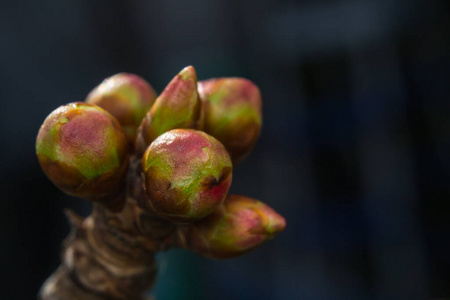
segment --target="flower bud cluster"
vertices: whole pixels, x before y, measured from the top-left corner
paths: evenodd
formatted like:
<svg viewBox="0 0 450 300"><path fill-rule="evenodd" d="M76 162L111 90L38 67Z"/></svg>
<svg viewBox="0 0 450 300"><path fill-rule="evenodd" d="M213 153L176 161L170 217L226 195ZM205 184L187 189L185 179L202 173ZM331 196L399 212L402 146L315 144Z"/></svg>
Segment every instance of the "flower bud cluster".
<svg viewBox="0 0 450 300"><path fill-rule="evenodd" d="M255 145L260 133L262 122L261 95L257 86L247 79L239 78L217 78L198 82L195 69L190 65L174 77L159 96L145 80L134 74L120 73L105 80L88 95L84 103L76 102L59 107L48 116L39 131L36 142L36 152L43 171L55 185L66 193L106 205L108 200L126 192L127 171L134 160L139 160L141 166L142 188L139 206L159 218L168 220L184 228L185 238L183 245L191 250L211 258L227 258L245 253L285 229L285 220L271 208L257 200L242 196L228 194L232 179L233 165L245 158Z"/></svg>

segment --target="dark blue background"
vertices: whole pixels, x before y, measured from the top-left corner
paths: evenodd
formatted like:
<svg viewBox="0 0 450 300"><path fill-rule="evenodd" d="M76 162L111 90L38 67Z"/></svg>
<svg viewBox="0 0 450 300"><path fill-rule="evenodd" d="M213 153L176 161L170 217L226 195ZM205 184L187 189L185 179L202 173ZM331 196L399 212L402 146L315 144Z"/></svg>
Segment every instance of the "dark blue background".
<svg viewBox="0 0 450 300"><path fill-rule="evenodd" d="M200 79L223 76L241 76L253 80L261 88L264 104L264 124L262 136L250 157L235 169L232 191L264 200L287 218L288 227L284 233L247 256L227 261L211 261L181 250L175 250L161 256L161 271L155 292L160 300L179 299L263 299L292 300L426 299L450 296L450 23L449 5L443 1L366 0L274 1L205 0L127 1L58 0L29 1L3 1L0 5L0 72L1 178L2 188L0 242L1 299L33 299L42 283L58 265L60 243L69 230L62 211L67 206L86 216L90 209L90 204L64 195L49 182L39 167L34 151L35 138L40 125L48 114L59 105L84 99L88 92L105 78L119 72L132 72L143 76L160 92L176 73L187 65L194 65Z"/></svg>

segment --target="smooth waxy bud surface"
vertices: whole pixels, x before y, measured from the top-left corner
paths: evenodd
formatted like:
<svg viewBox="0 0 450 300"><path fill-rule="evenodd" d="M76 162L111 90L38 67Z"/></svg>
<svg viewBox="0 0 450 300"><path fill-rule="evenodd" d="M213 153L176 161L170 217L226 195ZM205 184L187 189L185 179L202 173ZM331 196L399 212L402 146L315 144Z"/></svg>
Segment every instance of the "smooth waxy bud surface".
<svg viewBox="0 0 450 300"><path fill-rule="evenodd" d="M190 249L199 253L207 257L220 259L237 256L245 253L253 249L265 241L274 237L279 233L284 230L286 223L284 218L267 205L255 199L238 195L229 195L226 199L223 206L206 218L193 225L187 237L187 242Z"/></svg>
<svg viewBox="0 0 450 300"><path fill-rule="evenodd" d="M197 76L195 70L192 66L188 66L175 76L156 100L153 106L144 119L140 129L145 147L149 145L154 140L163 133L172 129L183 128L201 129L201 103L198 96L197 85Z"/></svg>
<svg viewBox="0 0 450 300"><path fill-rule="evenodd" d="M137 129L145 115L148 112L155 101L157 95L153 87L142 78L136 75L127 73L120 73L106 79L87 95L85 102L99 106L111 113L119 122L130 139L134 141Z"/></svg>
<svg viewBox="0 0 450 300"><path fill-rule="evenodd" d="M221 143L204 132L186 129L176 129L165 133L157 138L148 148L144 155L142 162L142 167L145 180L145 187L147 198L146 206L165 218L175 221L191 221L203 218L210 214L223 203L231 184L232 172L232 165L228 153Z"/></svg>
<svg viewBox="0 0 450 300"><path fill-rule="evenodd" d="M260 134L262 123L262 119L261 96L258 87L249 80L241 78L218 78L199 82L199 94L203 103L204 115L204 131L212 135L222 142L229 152L234 164L245 158L252 149L256 142Z"/></svg>
<svg viewBox="0 0 450 300"><path fill-rule="evenodd" d="M97 106L79 102L62 106L51 113L45 120L39 131L36 142L36 151L41 166L44 172L55 185L68 194L94 200L118 192L128 164L128 142L124 132L117 120L108 112Z"/></svg>

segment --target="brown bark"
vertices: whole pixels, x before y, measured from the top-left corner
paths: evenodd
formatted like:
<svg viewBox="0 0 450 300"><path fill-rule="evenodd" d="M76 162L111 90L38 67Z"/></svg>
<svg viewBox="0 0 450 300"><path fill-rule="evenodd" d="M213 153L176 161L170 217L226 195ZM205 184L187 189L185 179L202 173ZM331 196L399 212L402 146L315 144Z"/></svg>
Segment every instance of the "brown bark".
<svg viewBox="0 0 450 300"><path fill-rule="evenodd" d="M153 285L157 270L154 254L158 251L165 250L177 240L175 224L162 219L140 208L138 203L142 193L139 160L132 157L128 175L127 188L122 198L114 198L115 205L108 208L104 205L95 203L92 214L84 219L69 210L66 214L71 225L71 232L64 242L61 259L62 264L43 285L38 297L42 300L111 300L115 299L138 300L148 299L143 294ZM118 201L123 208L116 213Z"/></svg>

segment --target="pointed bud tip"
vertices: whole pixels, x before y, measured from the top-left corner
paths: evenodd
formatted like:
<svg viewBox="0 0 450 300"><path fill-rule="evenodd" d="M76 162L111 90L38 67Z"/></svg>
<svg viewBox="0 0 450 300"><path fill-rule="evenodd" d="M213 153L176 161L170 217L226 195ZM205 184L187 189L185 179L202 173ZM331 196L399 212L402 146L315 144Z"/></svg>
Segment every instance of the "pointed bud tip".
<svg viewBox="0 0 450 300"><path fill-rule="evenodd" d="M275 212L273 214L269 216L269 223L266 228L266 234L267 232L269 238L273 238L280 233L285 230L286 226L286 219L279 214Z"/></svg>
<svg viewBox="0 0 450 300"><path fill-rule="evenodd" d="M238 212L242 212L237 214L242 221L244 227L248 227L248 232L254 232L262 235L266 239L271 239L284 230L286 226L286 219L278 213L272 208L266 204L258 200L252 198L239 195L228 195L225 205L231 214L235 214Z"/></svg>
<svg viewBox="0 0 450 300"><path fill-rule="evenodd" d="M180 78L185 81L185 80L193 78L192 79L195 81L197 81L197 75L194 67L190 65L181 70L178 75L179 75Z"/></svg>
<svg viewBox="0 0 450 300"><path fill-rule="evenodd" d="M203 125L201 109L202 107L201 102L198 96L197 87L197 76L195 70L191 65L182 70L171 80L157 99L151 109L147 114L141 124L139 131L142 138L139 142L143 145L138 145L138 148L145 148L160 135L173 129L187 128L194 129L202 129Z"/></svg>
<svg viewBox="0 0 450 300"><path fill-rule="evenodd" d="M228 258L238 256L254 249L266 241L273 238L286 228L286 220L274 210L262 202L255 199L239 195L228 195L224 203L224 206L205 219L195 224L187 238L190 249L207 257L218 259Z"/></svg>

